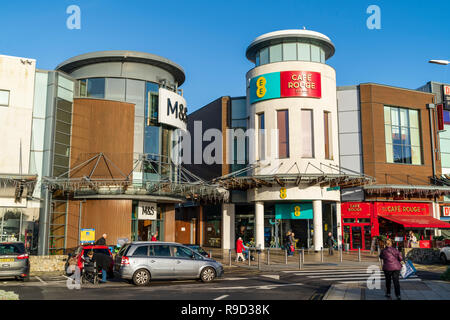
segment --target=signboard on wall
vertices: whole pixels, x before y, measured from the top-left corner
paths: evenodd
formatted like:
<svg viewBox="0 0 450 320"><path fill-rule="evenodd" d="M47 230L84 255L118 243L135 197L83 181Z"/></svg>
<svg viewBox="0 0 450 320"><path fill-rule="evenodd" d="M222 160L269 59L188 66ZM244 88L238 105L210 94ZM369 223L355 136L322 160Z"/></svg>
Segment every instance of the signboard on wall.
<svg viewBox="0 0 450 320"><path fill-rule="evenodd" d="M275 204L275 219L313 219L313 209L312 202L304 202L306 203Z"/></svg>
<svg viewBox="0 0 450 320"><path fill-rule="evenodd" d="M450 217L450 207L446 206L447 207L442 207L442 216L445 217Z"/></svg>
<svg viewBox="0 0 450 320"><path fill-rule="evenodd" d="M438 127L438 131L443 131L444 129L444 108L443 104L438 104L436 109L437 111L437 117Z"/></svg>
<svg viewBox="0 0 450 320"><path fill-rule="evenodd" d="M172 126L181 129L186 130L187 122L187 109L186 100L180 95L172 91L163 88L159 88L158 122Z"/></svg>
<svg viewBox="0 0 450 320"><path fill-rule="evenodd" d="M157 204L152 202L146 202L140 201L138 207L138 220L156 220L157 218Z"/></svg>
<svg viewBox="0 0 450 320"><path fill-rule="evenodd" d="M431 215L431 205L428 203L406 203L384 202L375 202L374 204L376 213L381 216L386 215L406 215L410 216L415 215L427 215L427 216Z"/></svg>
<svg viewBox="0 0 450 320"><path fill-rule="evenodd" d="M87 229L81 229L80 234L80 240L81 244L94 243L95 243L95 229L91 228Z"/></svg>
<svg viewBox="0 0 450 320"><path fill-rule="evenodd" d="M255 77L250 80L250 103L253 103L264 100L277 98L294 97L321 98L321 73L309 71L283 71L265 74Z"/></svg>
<svg viewBox="0 0 450 320"><path fill-rule="evenodd" d="M448 86L444 85L443 88L443 92L445 97L449 97L450 99L450 86Z"/></svg>
<svg viewBox="0 0 450 320"><path fill-rule="evenodd" d="M341 204L341 216L345 218L364 217L366 218L371 216L372 204L369 202L344 202L342 203Z"/></svg>

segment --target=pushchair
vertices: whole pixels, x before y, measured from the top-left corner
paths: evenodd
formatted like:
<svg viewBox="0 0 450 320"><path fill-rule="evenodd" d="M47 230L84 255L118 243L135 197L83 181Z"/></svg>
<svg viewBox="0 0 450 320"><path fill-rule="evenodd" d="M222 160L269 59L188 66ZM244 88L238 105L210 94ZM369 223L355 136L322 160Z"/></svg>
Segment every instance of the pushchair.
<svg viewBox="0 0 450 320"><path fill-rule="evenodd" d="M96 262L92 262L86 262L84 263L84 267L82 271L81 279L83 284L91 283L94 284L98 284L99 280L98 271L96 266Z"/></svg>
<svg viewBox="0 0 450 320"><path fill-rule="evenodd" d="M244 247L242 251L244 257L247 261L249 258L249 252L250 250L245 247ZM250 254L250 257L251 261L255 261L255 260L254 256Z"/></svg>

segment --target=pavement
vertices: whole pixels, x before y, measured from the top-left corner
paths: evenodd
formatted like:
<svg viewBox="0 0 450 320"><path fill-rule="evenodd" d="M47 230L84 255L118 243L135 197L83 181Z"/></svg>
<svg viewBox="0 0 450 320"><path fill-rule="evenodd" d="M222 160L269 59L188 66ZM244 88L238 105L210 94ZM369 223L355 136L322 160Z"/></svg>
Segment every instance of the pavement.
<svg viewBox="0 0 450 320"><path fill-rule="evenodd" d="M333 284L324 296L323 300L396 300L392 285L391 298L385 298L385 288L384 284L378 289L369 289L366 282L359 282L357 283L339 283ZM437 281L421 281L402 283L400 284L401 298L403 300L450 300L450 283L436 280Z"/></svg>

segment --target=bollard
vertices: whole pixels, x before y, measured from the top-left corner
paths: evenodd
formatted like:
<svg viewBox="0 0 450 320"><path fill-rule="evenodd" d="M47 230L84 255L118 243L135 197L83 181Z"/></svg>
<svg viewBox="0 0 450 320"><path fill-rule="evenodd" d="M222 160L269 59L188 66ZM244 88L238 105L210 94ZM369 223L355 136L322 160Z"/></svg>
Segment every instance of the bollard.
<svg viewBox="0 0 450 320"><path fill-rule="evenodd" d="M342 246L341 246L339 251L340 253L340 261L342 264L343 260L343 257Z"/></svg>
<svg viewBox="0 0 450 320"><path fill-rule="evenodd" d="M303 247L302 249L302 262L304 265L305 261L305 252Z"/></svg>
<svg viewBox="0 0 450 320"><path fill-rule="evenodd" d="M299 250L299 268L301 271L302 267L302 250Z"/></svg>
<svg viewBox="0 0 450 320"><path fill-rule="evenodd" d="M324 261L323 248L322 246L321 251L321 261L323 264Z"/></svg>
<svg viewBox="0 0 450 320"><path fill-rule="evenodd" d="M270 265L270 248L268 248L267 251L267 265Z"/></svg>
<svg viewBox="0 0 450 320"><path fill-rule="evenodd" d="M258 264L258 270L262 270L260 268L260 253L261 253L258 249L257 254L258 259L257 257L258 260L257 262Z"/></svg>
<svg viewBox="0 0 450 320"><path fill-rule="evenodd" d="M358 262L361 262L361 250L362 249L358 248Z"/></svg>
<svg viewBox="0 0 450 320"><path fill-rule="evenodd" d="M231 249L229 249L229 266L232 266L232 258Z"/></svg>
<svg viewBox="0 0 450 320"><path fill-rule="evenodd" d="M288 264L287 253L287 248L285 251L285 264L287 265Z"/></svg>
<svg viewBox="0 0 450 320"><path fill-rule="evenodd" d="M251 264L251 250L249 246L248 253L248 265L250 268Z"/></svg>
<svg viewBox="0 0 450 320"><path fill-rule="evenodd" d="M209 254L209 258L212 259L212 252L210 249Z"/></svg>

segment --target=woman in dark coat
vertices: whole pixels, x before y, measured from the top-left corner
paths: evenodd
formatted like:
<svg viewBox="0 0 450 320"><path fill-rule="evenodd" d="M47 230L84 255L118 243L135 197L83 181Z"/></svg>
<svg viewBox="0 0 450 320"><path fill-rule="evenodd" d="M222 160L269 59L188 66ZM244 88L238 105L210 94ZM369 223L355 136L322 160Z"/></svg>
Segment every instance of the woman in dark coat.
<svg viewBox="0 0 450 320"><path fill-rule="evenodd" d="M400 271L403 268L401 263L403 260L402 256L398 250L392 246L392 240L387 238L386 243L386 248L381 251L380 257L383 261L383 270L385 275L386 287L386 297L389 298L392 296L390 295L391 289L391 279L393 280L395 293L398 300L401 300L400 293L400 285L399 281Z"/></svg>

